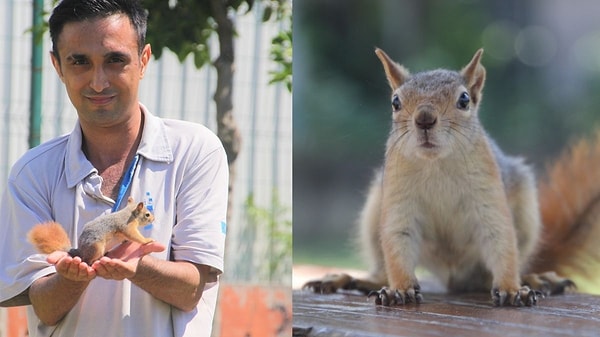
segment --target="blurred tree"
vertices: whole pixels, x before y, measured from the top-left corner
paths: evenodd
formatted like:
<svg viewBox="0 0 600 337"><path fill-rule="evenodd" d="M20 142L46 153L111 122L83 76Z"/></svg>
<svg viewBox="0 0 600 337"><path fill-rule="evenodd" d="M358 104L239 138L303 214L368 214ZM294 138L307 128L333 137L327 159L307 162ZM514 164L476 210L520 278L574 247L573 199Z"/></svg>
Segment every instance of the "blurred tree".
<svg viewBox="0 0 600 337"><path fill-rule="evenodd" d="M196 67L200 68L207 63L211 62L209 38L216 33L219 43L219 50L217 59L212 63L217 70L217 83L214 97L217 113L217 134L224 146L228 157L230 173L230 205L235 175L235 161L239 153L241 140L239 131L233 113L233 104L232 99L235 55L234 42L236 34L235 25L232 14L244 9L249 13L256 0L174 0L170 1L160 0L144 0L144 5L149 12L147 40L153 47L154 54L157 59L161 57L163 48L167 48L174 52L181 62L192 53ZM291 0L258 0L263 7L263 21L291 19ZM287 60L281 53L275 52L276 61L283 65L285 75L286 65ZM275 80L284 81L289 77L284 75L275 76ZM279 36L277 41L282 45L287 41ZM229 207L228 219L232 208Z"/></svg>

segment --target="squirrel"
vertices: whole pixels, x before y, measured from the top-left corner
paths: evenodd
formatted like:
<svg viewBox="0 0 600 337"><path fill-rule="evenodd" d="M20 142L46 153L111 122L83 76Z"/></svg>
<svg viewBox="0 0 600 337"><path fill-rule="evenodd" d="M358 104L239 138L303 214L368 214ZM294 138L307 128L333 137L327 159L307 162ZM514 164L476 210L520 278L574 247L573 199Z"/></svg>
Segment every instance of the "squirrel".
<svg viewBox="0 0 600 337"><path fill-rule="evenodd" d="M600 213L594 207L600 194L600 184L585 180L585 156L596 150L600 166L600 132L595 145L579 145L580 150L568 152L540 187L539 194L533 170L522 158L505 155L483 128L477 116L487 72L480 62L484 49L478 50L467 65L459 71L440 69L411 74L406 68L396 63L380 48L374 51L381 62L391 89L392 125L387 142L383 167L376 172L359 219L359 240L370 264L370 273L366 279L356 279L347 274L327 275L323 279L307 282L303 287L322 293L334 292L338 289L358 290L375 298L375 304L389 306L423 302L423 297L415 272L416 264L422 264L443 282L449 292L491 291L493 305L532 306L544 295L561 293L575 288L575 282L556 273L570 275L564 263L558 263L560 257L567 261L571 251L600 261L599 252L577 250L583 241L589 246L598 244L584 239L590 228L600 232L600 226L590 226ZM574 197L580 184L587 195L583 199ZM563 199L567 190L570 197L577 205L565 205ZM574 187L573 181L565 172L579 178L579 185ZM586 270L585 262L580 262L579 270Z"/></svg>
<svg viewBox="0 0 600 337"><path fill-rule="evenodd" d="M108 244L114 239L129 240L143 244L152 243L153 239L144 237L139 231L138 227L146 225L154 221L154 216L141 202L136 204L132 197L128 197L128 206L116 212L100 216L84 225L83 230L78 240L78 248L72 248L71 242L64 228L58 223L51 221L35 225L27 234L27 239L40 253L49 254L55 251L66 251L72 257L79 256L88 266L106 254Z"/></svg>

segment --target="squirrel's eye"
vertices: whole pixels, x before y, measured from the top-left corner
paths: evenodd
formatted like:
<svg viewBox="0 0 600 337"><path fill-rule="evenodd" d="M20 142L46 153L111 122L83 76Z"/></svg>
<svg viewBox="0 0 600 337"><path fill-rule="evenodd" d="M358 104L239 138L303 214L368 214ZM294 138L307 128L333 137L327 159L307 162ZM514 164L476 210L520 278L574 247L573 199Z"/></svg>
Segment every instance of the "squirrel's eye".
<svg viewBox="0 0 600 337"><path fill-rule="evenodd" d="M393 95L391 103L394 111L397 111L401 109L401 103L399 98L398 95Z"/></svg>
<svg viewBox="0 0 600 337"><path fill-rule="evenodd" d="M457 108L464 110L468 108L469 107L470 99L470 98L467 92L463 92L459 97L457 103Z"/></svg>

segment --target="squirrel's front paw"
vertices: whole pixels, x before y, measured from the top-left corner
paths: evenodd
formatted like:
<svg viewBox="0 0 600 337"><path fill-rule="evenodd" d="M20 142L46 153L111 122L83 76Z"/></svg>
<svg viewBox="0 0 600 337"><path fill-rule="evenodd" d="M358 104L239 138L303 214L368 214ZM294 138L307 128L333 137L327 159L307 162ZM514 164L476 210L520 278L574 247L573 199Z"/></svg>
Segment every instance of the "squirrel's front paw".
<svg viewBox="0 0 600 337"><path fill-rule="evenodd" d="M545 296L560 294L576 289L575 283L569 279L559 276L555 272L549 271L550 272L538 273L540 274L534 273L522 276L523 284L541 292Z"/></svg>
<svg viewBox="0 0 600 337"><path fill-rule="evenodd" d="M368 297L375 296L375 304L380 305L387 306L391 306L404 305L410 303L416 303L418 304L422 302L423 298L420 292L420 287L418 284L405 290L396 289L392 289L385 287L378 291L373 291L368 294Z"/></svg>
<svg viewBox="0 0 600 337"><path fill-rule="evenodd" d="M343 274L329 274L322 278L322 279L310 281L304 284L302 288L305 289L310 289L317 293L326 294L335 293L339 289L349 289L353 279L351 276L341 273Z"/></svg>
<svg viewBox="0 0 600 337"><path fill-rule="evenodd" d="M508 305L517 306L532 306L537 304L538 295L539 296L543 295L541 293L533 290L526 286L524 286L519 289L515 290L504 290L496 288L492 289L492 300L495 306L501 306Z"/></svg>

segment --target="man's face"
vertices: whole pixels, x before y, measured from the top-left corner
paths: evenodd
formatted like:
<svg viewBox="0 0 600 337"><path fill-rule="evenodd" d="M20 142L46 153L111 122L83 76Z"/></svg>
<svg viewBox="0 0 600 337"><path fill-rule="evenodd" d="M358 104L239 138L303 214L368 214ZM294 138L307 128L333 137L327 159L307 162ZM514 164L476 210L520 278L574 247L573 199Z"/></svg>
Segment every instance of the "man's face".
<svg viewBox="0 0 600 337"><path fill-rule="evenodd" d="M61 62L52 54L53 64L65 86L71 101L77 111L81 123L91 126L102 127L110 127L118 124L130 118L132 114L139 113L138 94L139 81L143 78L144 72L151 54L150 46L146 45L141 55L138 52L137 35L127 15L113 15L108 17L78 22L70 22L65 25L58 39L56 46Z"/></svg>

